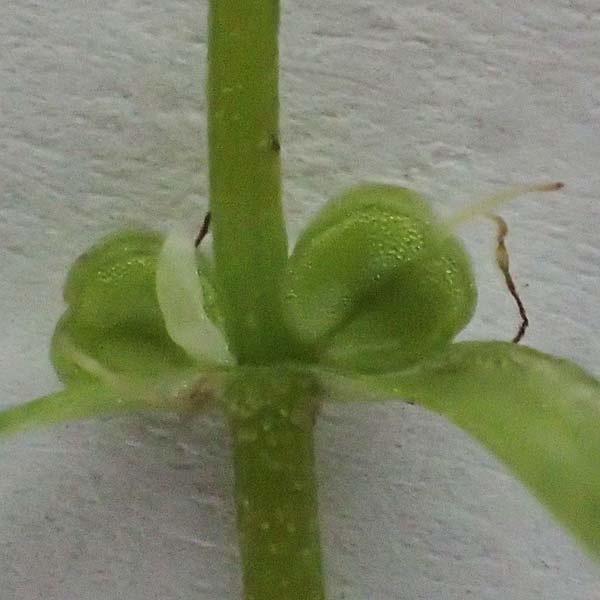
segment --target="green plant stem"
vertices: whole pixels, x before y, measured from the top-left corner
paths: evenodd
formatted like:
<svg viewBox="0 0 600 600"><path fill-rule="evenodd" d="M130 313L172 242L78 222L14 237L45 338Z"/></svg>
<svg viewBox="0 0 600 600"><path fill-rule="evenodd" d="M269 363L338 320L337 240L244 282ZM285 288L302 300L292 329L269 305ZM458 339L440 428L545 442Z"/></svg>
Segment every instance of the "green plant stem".
<svg viewBox="0 0 600 600"><path fill-rule="evenodd" d="M216 290L223 313L230 348L240 364L264 365L285 360L294 350L284 331L280 302L280 284L287 260L287 240L281 204L281 178L279 153L278 44L279 0L211 0L209 24L209 74L208 79L210 184L212 223L216 268ZM293 376L284 368L242 368L223 396L233 438L236 502L246 600L324 600L317 509L317 497L313 450L314 392L304 376Z"/></svg>
<svg viewBox="0 0 600 600"><path fill-rule="evenodd" d="M71 420L77 420L107 415L117 416L147 409L142 400L127 400L99 385L91 384L78 387L72 387L5 410L0 413L0 435L11 434L35 426L40 426L53 424Z"/></svg>
<svg viewBox="0 0 600 600"><path fill-rule="evenodd" d="M305 377L290 375L280 368L277 373L267 369L254 369L240 376L228 390L225 399L233 437L236 505L242 558L245 600L325 600L318 527L317 496L313 447L313 427L316 414L315 391Z"/></svg>
<svg viewBox="0 0 600 600"><path fill-rule="evenodd" d="M287 258L287 239L281 204L281 177L279 151L278 44L279 0L210 0L208 70L210 199L219 302L223 308L225 323L231 349L240 363L263 364L280 360L288 348L280 314L279 285Z"/></svg>

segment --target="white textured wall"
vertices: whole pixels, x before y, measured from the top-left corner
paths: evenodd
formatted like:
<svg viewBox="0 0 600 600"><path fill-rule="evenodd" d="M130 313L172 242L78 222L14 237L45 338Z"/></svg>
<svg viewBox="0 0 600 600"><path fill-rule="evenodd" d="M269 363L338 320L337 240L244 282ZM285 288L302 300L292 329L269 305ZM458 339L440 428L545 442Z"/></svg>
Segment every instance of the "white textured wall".
<svg viewBox="0 0 600 600"><path fill-rule="evenodd" d="M490 0L288 0L283 3L282 47L283 136L288 210L293 234L323 201L347 185L364 178L394 180L425 192L446 209L512 182L558 179L569 183L563 195L533 198L502 211L512 227L509 241L515 273L531 315L530 345L572 358L599 376L600 222L600 11L597 0L536 0L529 2ZM69 263L99 236L125 224L167 225L192 219L200 223L206 204L205 98L203 94L206 0L0 1L0 403L7 406L58 387L47 359L48 339L61 309L61 285ZM222 423L213 415L190 423L138 418L62 426L0 442L0 596L5 600L87 600L236 600L240 589L233 518L229 457ZM322 514L331 600L600 599L600 572L493 459L451 426L415 407L388 405L328 407L318 427ZM465 334L469 338L511 338L517 319L492 263L492 232L486 223L464 230L476 260L481 290L480 312Z"/></svg>

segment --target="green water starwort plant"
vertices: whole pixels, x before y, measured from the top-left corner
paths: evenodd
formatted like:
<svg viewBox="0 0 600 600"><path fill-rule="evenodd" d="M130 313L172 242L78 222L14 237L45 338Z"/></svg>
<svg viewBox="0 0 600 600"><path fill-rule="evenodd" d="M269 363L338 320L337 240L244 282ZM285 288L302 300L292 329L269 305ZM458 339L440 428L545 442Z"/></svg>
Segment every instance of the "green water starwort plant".
<svg viewBox="0 0 600 600"><path fill-rule="evenodd" d="M470 261L455 230L472 216L490 216L499 205L522 192L558 189L560 184L512 189L442 220L417 192L383 184L359 184L323 207L300 236L289 257L282 210L278 120L277 0L213 0L210 4L208 98L212 256L194 247L194 240L176 232L166 236L150 231L122 231L103 239L74 263L65 286L66 309L52 339L52 361L66 389L0 413L0 432L71 419L154 410L193 414L212 404L220 407L228 418L234 451L236 504L246 600L324 600L312 429L323 401L349 401L375 394L413 401L446 416L496 454L597 558L600 552L600 384L575 365L510 342L452 342L470 320L477 301ZM510 287L503 220L498 222L498 261Z"/></svg>

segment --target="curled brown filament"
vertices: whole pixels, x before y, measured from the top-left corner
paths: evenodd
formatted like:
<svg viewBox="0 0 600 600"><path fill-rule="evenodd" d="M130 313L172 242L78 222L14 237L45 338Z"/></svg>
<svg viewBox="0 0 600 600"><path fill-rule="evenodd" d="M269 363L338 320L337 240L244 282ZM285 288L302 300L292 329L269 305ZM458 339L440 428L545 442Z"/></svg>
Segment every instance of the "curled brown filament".
<svg viewBox="0 0 600 600"><path fill-rule="evenodd" d="M211 219L211 213L212 212L208 211L205 216L203 223L199 232L195 240L195 247L198 248L204 238L205 238L209 231Z"/></svg>
<svg viewBox="0 0 600 600"><path fill-rule="evenodd" d="M503 274L507 288L515 301L521 318L521 323L517 333L512 340L513 343L518 343L523 337L529 324L529 322L524 305L517 291L516 287L509 270L509 255L505 243L505 239L508 233L508 227L505 221L499 215L490 214L489 218L493 220L497 226L497 237L496 260L498 266Z"/></svg>
<svg viewBox="0 0 600 600"><path fill-rule="evenodd" d="M521 323L518 331L512 341L517 344L523 337L529 324L525 308L517 291L509 269L509 256L504 242L508 232L508 226L502 218L490 212L505 203L511 201L524 194L535 192L550 192L560 190L564 187L564 183L558 182L537 184L514 186L501 191L478 202L471 203L456 212L446 220L449 230L454 230L476 217L485 217L494 221L497 226L497 238L496 261L503 274L507 288L517 305L521 319Z"/></svg>

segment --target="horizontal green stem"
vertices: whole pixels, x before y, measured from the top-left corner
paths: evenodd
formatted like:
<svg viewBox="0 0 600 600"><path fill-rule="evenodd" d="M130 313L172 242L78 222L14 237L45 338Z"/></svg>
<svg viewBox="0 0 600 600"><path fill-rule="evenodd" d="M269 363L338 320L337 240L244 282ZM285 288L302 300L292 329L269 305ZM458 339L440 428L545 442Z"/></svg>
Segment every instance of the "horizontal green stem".
<svg viewBox="0 0 600 600"><path fill-rule="evenodd" d="M600 383L572 362L547 355L528 347L505 342L463 342L450 345L446 350L407 370L360 377L374 389L412 400L446 417L478 440L507 465L531 490L587 547L596 558L600 558Z"/></svg>
<svg viewBox="0 0 600 600"><path fill-rule="evenodd" d="M83 419L106 415L129 414L136 411L143 410L143 401L124 400L117 394L99 385L88 385L79 387L73 387L12 407L0 412L0 435L10 434L35 426L49 425L65 421Z"/></svg>

